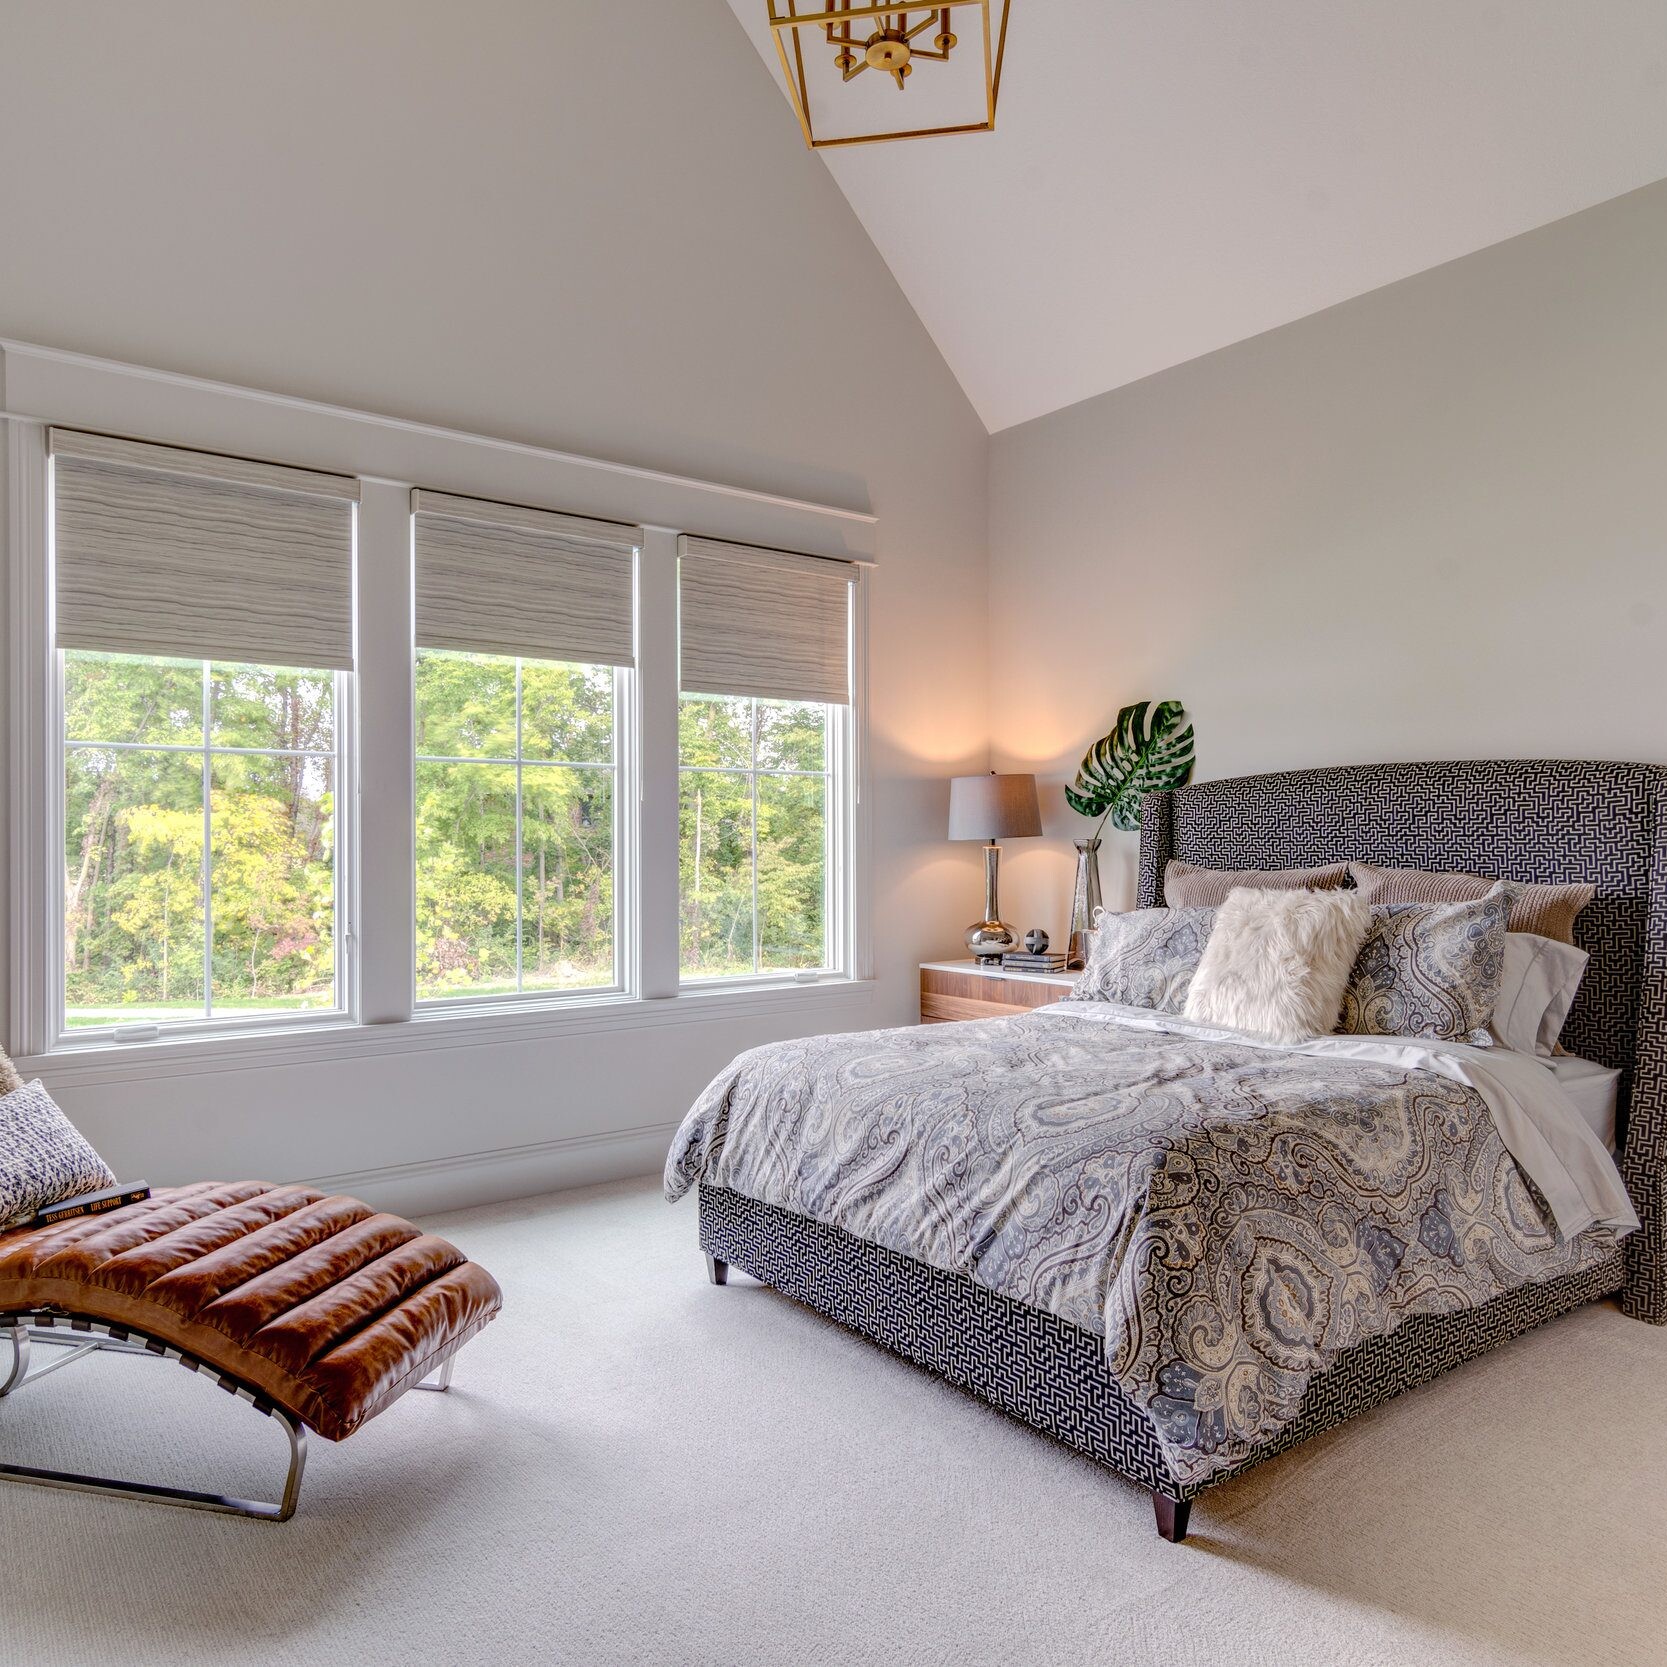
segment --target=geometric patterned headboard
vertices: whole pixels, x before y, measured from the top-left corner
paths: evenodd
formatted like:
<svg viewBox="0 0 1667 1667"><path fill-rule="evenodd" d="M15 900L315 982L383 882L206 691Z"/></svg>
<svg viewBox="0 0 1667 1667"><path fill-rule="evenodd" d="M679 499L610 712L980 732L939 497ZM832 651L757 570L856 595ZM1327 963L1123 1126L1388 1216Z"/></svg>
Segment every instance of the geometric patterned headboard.
<svg viewBox="0 0 1667 1667"><path fill-rule="evenodd" d="M1667 1214L1663 1197L1667 1160L1667 767L1599 761L1505 760L1334 767L1203 782L1145 796L1138 897L1141 907L1161 906L1163 865L1172 858L1219 868L1281 868L1348 860L1527 881L1588 881L1597 895L1577 919L1574 936L1592 959L1563 1036L1570 1051L1622 1069L1622 1169L1644 1225L1628 1241L1627 1313L1667 1324Z"/></svg>

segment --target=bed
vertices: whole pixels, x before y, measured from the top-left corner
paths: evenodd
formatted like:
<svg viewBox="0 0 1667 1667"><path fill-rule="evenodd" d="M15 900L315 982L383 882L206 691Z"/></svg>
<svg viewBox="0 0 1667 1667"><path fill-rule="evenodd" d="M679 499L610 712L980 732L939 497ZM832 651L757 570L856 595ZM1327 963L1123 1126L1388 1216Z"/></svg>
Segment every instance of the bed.
<svg viewBox="0 0 1667 1667"><path fill-rule="evenodd" d="M1096 1200L1098 1187L1059 1190L1035 1166L962 1176L970 1200L950 1197L942 1163L909 1193L885 1190L911 1145L907 1118L926 1106L928 1140L945 1126L933 1105L931 1047L945 1070L1005 1085L1024 1114L1026 1161L1064 1139L1033 1091L1057 1077L1061 1104L1080 1104L1090 1026L1068 1013L777 1046L833 1050L864 1115L843 1122L812 1057L756 1049L737 1068L773 1077L770 1104L821 1125L818 1140L863 1144L821 1167L755 1128L750 1169L716 1162L729 1126L691 1113L692 1134L668 1165L668 1191L699 1187L700 1240L715 1280L731 1264L1149 1489L1162 1537L1183 1539L1192 1498L1229 1477L1579 1305L1612 1295L1639 1320L1667 1322L1667 1261L1661 1193L1667 1112L1667 769L1619 762L1513 761L1370 766L1294 772L1199 784L1146 798L1141 836L1139 904L1159 907L1169 859L1222 869L1306 867L1340 859L1597 887L1575 930L1592 959L1562 1035L1569 1052L1619 1076L1613 1138L1638 1230L1560 1233L1544 1195L1525 1184L1476 1095L1431 1073L1429 1060L1343 1065L1314 1053L1277 1060L1225 1051L1222 1037L1118 1037L1131 1062L1106 1089L1122 1122L1178 1117L1190 1132L1139 1171L1141 1209L1123 1211L1109 1245L1087 1208L1070 1257L1033 1246L1022 1213L1044 1193L1065 1213ZM1221 1289L1225 1270L1175 1244L1190 1217L1164 1210L1174 1177L1253 1217L1256 1187L1267 1177L1313 1197L1297 1229L1275 1221L1276 1256L1325 1255L1345 1304L1319 1319L1298 1310L1318 1284L1278 1269L1249 1296ZM1331 1117L1319 1146L1294 1129L1252 1168L1237 1150L1266 1117L1234 1122L1225 1100L1255 1102L1265 1080L1294 1071ZM1308 1178L1344 1169L1371 1182L1373 1209L1351 1218L1349 1196L1323 1197ZM1095 1175L1128 1172L1128 1150L1091 1153ZM1383 1151L1382 1127L1411 1128L1410 1152ZM1225 1362L1201 1387L1180 1359ZM987 1124L1007 1114L993 1087L979 1111ZM1118 1292L1120 1269L1143 1267L1140 1289ZM835 1191L862 1199L860 1211L823 1207ZM942 1248L972 1231L977 1256ZM739 1095L715 1084L725 1119ZM1084 1297L1097 1276L1105 1318Z"/></svg>

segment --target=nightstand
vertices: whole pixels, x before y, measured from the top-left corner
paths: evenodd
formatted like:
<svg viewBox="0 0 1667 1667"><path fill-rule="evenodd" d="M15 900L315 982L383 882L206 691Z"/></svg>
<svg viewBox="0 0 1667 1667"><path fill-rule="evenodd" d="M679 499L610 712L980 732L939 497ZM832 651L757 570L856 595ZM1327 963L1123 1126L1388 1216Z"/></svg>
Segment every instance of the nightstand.
<svg viewBox="0 0 1667 1667"><path fill-rule="evenodd" d="M1081 973L1073 972L1050 974L1009 971L998 966L988 967L971 959L920 964L920 1014L922 1024L1000 1017L1066 999Z"/></svg>

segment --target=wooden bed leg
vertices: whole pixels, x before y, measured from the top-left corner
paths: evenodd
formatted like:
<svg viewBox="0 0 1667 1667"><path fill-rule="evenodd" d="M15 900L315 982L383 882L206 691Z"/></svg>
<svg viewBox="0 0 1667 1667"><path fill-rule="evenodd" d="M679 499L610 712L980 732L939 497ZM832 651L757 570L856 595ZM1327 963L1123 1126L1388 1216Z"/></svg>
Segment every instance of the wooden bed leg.
<svg viewBox="0 0 1667 1667"><path fill-rule="evenodd" d="M1184 1540L1187 1532L1191 1500L1180 1501L1155 1490L1152 1495L1158 1534L1165 1541L1178 1544Z"/></svg>
<svg viewBox="0 0 1667 1667"><path fill-rule="evenodd" d="M719 1286L727 1285L728 1263L714 1257L709 1252L705 1256L709 1278L712 1284Z"/></svg>

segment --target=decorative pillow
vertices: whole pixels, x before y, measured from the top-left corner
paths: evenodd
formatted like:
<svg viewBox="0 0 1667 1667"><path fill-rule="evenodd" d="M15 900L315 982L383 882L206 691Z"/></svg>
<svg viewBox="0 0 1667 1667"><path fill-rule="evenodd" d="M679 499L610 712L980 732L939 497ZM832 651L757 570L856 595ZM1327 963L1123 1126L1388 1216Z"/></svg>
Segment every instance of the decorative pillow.
<svg viewBox="0 0 1667 1667"><path fill-rule="evenodd" d="M1382 904L1426 904L1480 900L1499 882L1464 872L1434 873L1409 869L1385 868L1353 861L1348 866L1356 887L1372 902ZM1548 884L1511 882L1517 892L1506 929L1512 932L1526 932L1571 944L1574 918L1593 899L1596 887L1584 883Z"/></svg>
<svg viewBox="0 0 1667 1667"><path fill-rule="evenodd" d="M116 1185L116 1177L60 1110L37 1079L0 1098L0 1229L32 1218L38 1210L68 1198Z"/></svg>
<svg viewBox="0 0 1667 1667"><path fill-rule="evenodd" d="M1487 1029L1499 992L1513 888L1501 884L1479 900L1431 905L1371 905L1372 923L1349 978L1337 1031L1348 1034L1418 1037L1492 1046L1494 1039Z"/></svg>
<svg viewBox="0 0 1667 1667"><path fill-rule="evenodd" d="M1330 1032L1336 1023L1345 985L1372 920L1371 906L1351 891L1271 890L1236 889L1217 910L1215 925L1185 1000L1186 1017L1254 1032L1279 1042L1292 1043Z"/></svg>
<svg viewBox="0 0 1667 1667"><path fill-rule="evenodd" d="M1097 915L1086 969L1070 993L1074 999L1103 1001L1179 1014L1183 1009L1189 987L1208 940L1216 911L1208 908L1155 908L1119 913L1101 910Z"/></svg>
<svg viewBox="0 0 1667 1667"><path fill-rule="evenodd" d="M10 1094L22 1086L22 1081L13 1063L3 1050L0 1050L0 1096Z"/></svg>
<svg viewBox="0 0 1667 1667"><path fill-rule="evenodd" d="M1332 890L1346 886L1349 865L1342 862L1321 867L1268 870L1214 870L1171 859L1166 865L1164 875L1164 898L1171 907L1219 907L1233 889Z"/></svg>
<svg viewBox="0 0 1667 1667"><path fill-rule="evenodd" d="M1496 1044L1519 1051L1550 1058L1553 1054L1589 961L1588 954L1575 946L1532 934L1508 930L1504 945L1501 984L1489 1028Z"/></svg>

